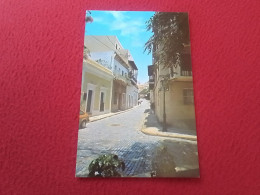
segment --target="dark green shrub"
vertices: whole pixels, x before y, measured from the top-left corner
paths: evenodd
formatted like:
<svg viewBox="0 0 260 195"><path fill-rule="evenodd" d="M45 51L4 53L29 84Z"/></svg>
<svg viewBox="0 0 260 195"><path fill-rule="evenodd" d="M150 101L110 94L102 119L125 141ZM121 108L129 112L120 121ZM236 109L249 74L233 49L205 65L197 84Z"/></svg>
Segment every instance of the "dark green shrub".
<svg viewBox="0 0 260 195"><path fill-rule="evenodd" d="M121 169L124 171L125 167L125 163L121 160L119 159L117 155L111 154L105 154L107 155L102 155L100 156L96 159L91 162L88 168L89 172L89 177L121 177L121 174L117 171Z"/></svg>

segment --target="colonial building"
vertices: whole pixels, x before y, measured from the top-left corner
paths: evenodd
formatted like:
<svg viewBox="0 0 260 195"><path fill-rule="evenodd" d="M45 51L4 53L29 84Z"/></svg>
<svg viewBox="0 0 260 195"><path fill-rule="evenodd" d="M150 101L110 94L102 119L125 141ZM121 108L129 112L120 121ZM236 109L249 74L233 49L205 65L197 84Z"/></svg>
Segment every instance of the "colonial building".
<svg viewBox="0 0 260 195"><path fill-rule="evenodd" d="M112 87L113 85L113 76L112 71L108 69L96 62L90 59L87 59L86 55L84 55L82 74L81 100L80 104L81 110L82 110L88 113L93 116L107 113L111 112Z"/></svg>
<svg viewBox="0 0 260 195"><path fill-rule="evenodd" d="M112 71L113 75L113 83L111 105L111 111L114 112L127 109L136 105L137 105L137 100L138 95L136 81L137 83L137 68L131 55L129 51L123 48L123 47L119 41L116 36L85 36L85 45L89 51L90 58Z"/></svg>
<svg viewBox="0 0 260 195"><path fill-rule="evenodd" d="M153 66L148 66L149 86L150 90L153 95L151 103L154 103L155 113L160 122L163 122L164 111L166 115L166 122L167 124L180 129L187 129L194 130L196 129L195 116L194 104L193 87L193 83L191 66L190 45L184 45L184 49L183 53L181 53L183 61L182 66L178 65L175 67L169 68L165 68L163 64L159 64L154 59ZM165 108L164 105L164 100L165 102Z"/></svg>
<svg viewBox="0 0 260 195"><path fill-rule="evenodd" d="M127 108L132 108L132 107L137 105L138 103L138 92L137 79L138 69L134 61L133 60L129 60L128 62L129 66L129 76L130 82L127 86Z"/></svg>
<svg viewBox="0 0 260 195"><path fill-rule="evenodd" d="M129 82L128 73L128 66L127 64L120 55L116 54L114 58L113 74L114 74L113 86L112 107L112 112L121 111L119 110L124 110L127 108L126 95L126 89Z"/></svg>

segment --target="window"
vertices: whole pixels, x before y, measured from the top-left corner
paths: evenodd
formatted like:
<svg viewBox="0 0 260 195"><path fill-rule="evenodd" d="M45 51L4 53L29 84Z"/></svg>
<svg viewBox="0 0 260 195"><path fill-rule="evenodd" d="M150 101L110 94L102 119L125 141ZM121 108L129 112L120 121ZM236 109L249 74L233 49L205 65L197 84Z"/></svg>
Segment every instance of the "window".
<svg viewBox="0 0 260 195"><path fill-rule="evenodd" d="M93 91L92 90L88 90L88 94L87 98L88 96L87 101L87 110L85 111L90 112L91 111L92 101L92 97Z"/></svg>
<svg viewBox="0 0 260 195"><path fill-rule="evenodd" d="M183 100L185 105L192 104L194 104L194 100L193 89L183 89Z"/></svg>
<svg viewBox="0 0 260 195"><path fill-rule="evenodd" d="M124 72L122 70L122 76L124 76Z"/></svg>
<svg viewBox="0 0 260 195"><path fill-rule="evenodd" d="M192 76L192 73L191 60L190 54L183 54L182 53L181 58L183 65L181 67L181 76Z"/></svg>

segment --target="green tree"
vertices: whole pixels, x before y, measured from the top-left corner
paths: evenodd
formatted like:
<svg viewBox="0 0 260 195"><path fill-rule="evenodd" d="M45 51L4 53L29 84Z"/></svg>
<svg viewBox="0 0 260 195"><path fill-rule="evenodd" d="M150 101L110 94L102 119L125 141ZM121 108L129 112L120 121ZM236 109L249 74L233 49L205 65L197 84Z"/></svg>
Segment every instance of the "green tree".
<svg viewBox="0 0 260 195"><path fill-rule="evenodd" d="M121 175L119 172L120 168L121 169L124 171L125 167L125 162L124 164L123 160L119 159L117 155L111 154L106 154L100 156L96 159L91 162L88 168L89 169L89 173L88 176L91 177L121 177Z"/></svg>
<svg viewBox="0 0 260 195"><path fill-rule="evenodd" d="M89 15L91 15L91 12L89 11L86 12L85 22L88 23L92 23L93 22L93 18Z"/></svg>
<svg viewBox="0 0 260 195"><path fill-rule="evenodd" d="M148 53L153 53L153 57L155 61L159 64L163 64L167 68L175 67L178 65L182 66L184 63L184 57L182 54L184 51L185 46L190 45L189 34L188 14L186 13L161 12L156 12L146 23L147 27L147 31L151 31L154 33L146 43L144 51L148 51Z"/></svg>

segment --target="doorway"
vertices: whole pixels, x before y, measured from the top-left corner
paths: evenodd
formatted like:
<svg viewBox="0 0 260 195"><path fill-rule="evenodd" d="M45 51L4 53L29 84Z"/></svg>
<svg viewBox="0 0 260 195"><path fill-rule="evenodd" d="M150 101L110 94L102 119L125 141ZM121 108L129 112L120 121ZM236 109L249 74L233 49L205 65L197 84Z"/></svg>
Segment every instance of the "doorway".
<svg viewBox="0 0 260 195"><path fill-rule="evenodd" d="M90 113L91 112L92 100L93 91L92 90L88 90L87 103L87 107L86 112Z"/></svg>
<svg viewBox="0 0 260 195"><path fill-rule="evenodd" d="M104 92L101 92L100 101L100 112L103 112L104 110Z"/></svg>

